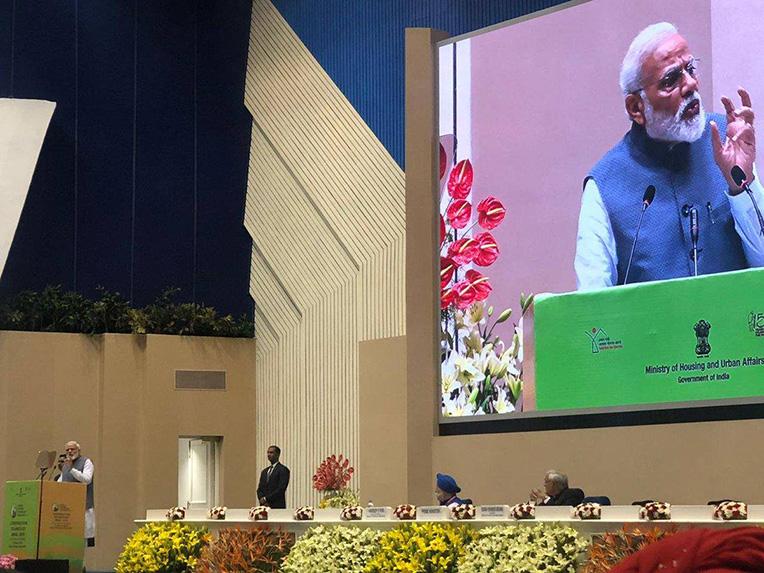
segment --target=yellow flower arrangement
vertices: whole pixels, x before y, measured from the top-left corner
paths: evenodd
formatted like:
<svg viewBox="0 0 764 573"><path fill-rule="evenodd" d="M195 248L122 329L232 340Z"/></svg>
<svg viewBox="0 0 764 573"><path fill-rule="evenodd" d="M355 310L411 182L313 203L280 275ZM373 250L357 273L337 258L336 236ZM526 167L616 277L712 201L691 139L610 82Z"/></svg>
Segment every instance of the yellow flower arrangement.
<svg viewBox="0 0 764 573"><path fill-rule="evenodd" d="M466 545L476 537L475 531L467 526L457 526L450 524L428 523L415 523L398 526L380 537L380 551L366 566L365 573L453 573L457 571L458 562L464 553Z"/></svg>
<svg viewBox="0 0 764 573"><path fill-rule="evenodd" d="M128 540L116 563L115 573L179 573L192 572L203 549L210 541L210 533L205 529L175 522L158 522L146 524L135 532Z"/></svg>

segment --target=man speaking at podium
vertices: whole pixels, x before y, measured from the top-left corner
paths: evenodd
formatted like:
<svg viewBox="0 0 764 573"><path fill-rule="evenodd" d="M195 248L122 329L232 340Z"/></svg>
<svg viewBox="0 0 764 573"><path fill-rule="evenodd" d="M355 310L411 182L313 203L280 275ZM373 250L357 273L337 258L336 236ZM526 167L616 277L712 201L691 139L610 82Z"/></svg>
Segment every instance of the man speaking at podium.
<svg viewBox="0 0 764 573"><path fill-rule="evenodd" d="M620 77L626 112L632 123L630 131L591 170L585 179L579 222L575 266L578 288L585 290L623 284L722 272L764 265L764 242L754 201L764 208L764 191L754 175L755 146L754 117L749 94L741 87L738 91L742 106L736 108L727 96L721 99L726 115L705 114L699 91L699 62L675 27L665 22L649 26L636 36L623 60ZM732 174L737 165L751 189L747 193Z"/></svg>
<svg viewBox="0 0 764 573"><path fill-rule="evenodd" d="M60 468L61 473L57 481L66 482L79 482L87 485L86 494L85 529L85 536L88 547L95 547L94 490L93 480L94 466L90 459L81 455L81 449L79 443L75 441L66 442L65 449L65 456Z"/></svg>

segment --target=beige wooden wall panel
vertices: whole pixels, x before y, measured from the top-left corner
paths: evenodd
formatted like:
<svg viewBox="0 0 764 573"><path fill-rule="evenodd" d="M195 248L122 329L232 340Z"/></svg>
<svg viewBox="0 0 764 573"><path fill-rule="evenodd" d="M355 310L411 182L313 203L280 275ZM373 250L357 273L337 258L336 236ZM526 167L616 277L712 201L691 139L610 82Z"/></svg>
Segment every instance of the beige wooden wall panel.
<svg viewBox="0 0 764 573"><path fill-rule="evenodd" d="M268 0L254 0L244 99L253 121L245 226L253 239L250 291L256 302L257 345L256 370L257 392L257 449L262 467L267 446L276 442L283 449L283 460L293 472L287 501L291 506L318 502L311 480L314 469L328 454L343 453L359 466L358 373L358 341L404 335L405 328L405 190L402 170Z"/></svg>

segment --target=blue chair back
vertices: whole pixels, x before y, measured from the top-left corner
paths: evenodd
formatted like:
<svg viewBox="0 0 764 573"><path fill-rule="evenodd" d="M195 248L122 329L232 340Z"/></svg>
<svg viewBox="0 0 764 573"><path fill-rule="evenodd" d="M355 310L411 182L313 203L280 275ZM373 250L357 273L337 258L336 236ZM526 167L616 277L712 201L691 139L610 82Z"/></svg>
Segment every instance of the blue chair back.
<svg viewBox="0 0 764 573"><path fill-rule="evenodd" d="M588 496L583 499L583 503L597 503L604 506L610 506L611 504L609 497L605 496Z"/></svg>

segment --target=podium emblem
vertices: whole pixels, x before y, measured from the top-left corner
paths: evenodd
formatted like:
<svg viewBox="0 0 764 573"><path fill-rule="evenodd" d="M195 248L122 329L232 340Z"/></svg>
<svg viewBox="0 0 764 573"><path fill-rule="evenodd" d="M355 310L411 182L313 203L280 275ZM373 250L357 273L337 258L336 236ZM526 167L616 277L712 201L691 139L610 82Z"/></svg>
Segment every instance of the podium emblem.
<svg viewBox="0 0 764 573"><path fill-rule="evenodd" d="M711 351L711 347L708 341L711 324L702 319L693 326L697 341L695 348L695 352L698 357L704 357L709 355Z"/></svg>

